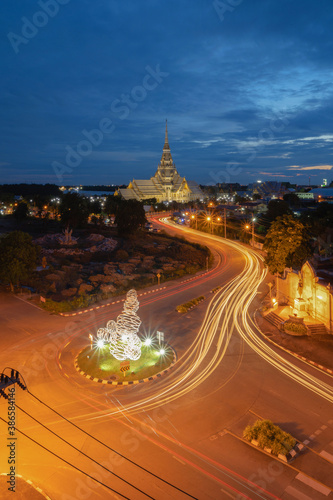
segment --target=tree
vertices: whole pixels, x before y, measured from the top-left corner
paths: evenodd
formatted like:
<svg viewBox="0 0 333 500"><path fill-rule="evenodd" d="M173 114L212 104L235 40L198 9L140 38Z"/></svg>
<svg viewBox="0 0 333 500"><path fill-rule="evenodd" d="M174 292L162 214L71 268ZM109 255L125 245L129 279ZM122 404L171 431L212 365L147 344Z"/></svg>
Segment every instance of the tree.
<svg viewBox="0 0 333 500"><path fill-rule="evenodd" d="M67 193L63 196L60 208L61 222L66 225L73 227L85 224L86 223L89 215L89 202L82 196L77 193Z"/></svg>
<svg viewBox="0 0 333 500"><path fill-rule="evenodd" d="M124 200L119 196L111 195L107 195L103 210L107 215L110 219L113 216L115 216L120 204Z"/></svg>
<svg viewBox="0 0 333 500"><path fill-rule="evenodd" d="M300 207L300 199L296 194L292 192L293 193L287 193L283 196L283 200L287 202L289 207Z"/></svg>
<svg viewBox="0 0 333 500"><path fill-rule="evenodd" d="M120 204L116 213L115 222L118 229L118 233L120 236L134 234L140 227L144 227L147 221L145 215L145 213L142 202L135 200L122 200Z"/></svg>
<svg viewBox="0 0 333 500"><path fill-rule="evenodd" d="M268 207L267 213L266 211L265 217L271 221L273 221L278 217L287 214L291 215L291 212L289 208L288 203L284 200L276 199L272 199L268 204L267 209Z"/></svg>
<svg viewBox="0 0 333 500"><path fill-rule="evenodd" d="M271 225L264 242L264 248L267 253L265 261L269 269L272 274L283 273L285 267L300 267L305 260L310 257L312 253L307 228L299 221L290 215L285 215L276 219Z"/></svg>
<svg viewBox="0 0 333 500"><path fill-rule="evenodd" d="M25 202L20 202L16 208L14 212L14 216L18 223L19 223L26 219L28 216L29 211L28 206Z"/></svg>
<svg viewBox="0 0 333 500"><path fill-rule="evenodd" d="M18 285L23 281L29 278L36 266L40 248L33 244L32 239L30 235L21 231L15 231L0 237L0 279L7 284L9 282L12 291L14 291L14 285Z"/></svg>

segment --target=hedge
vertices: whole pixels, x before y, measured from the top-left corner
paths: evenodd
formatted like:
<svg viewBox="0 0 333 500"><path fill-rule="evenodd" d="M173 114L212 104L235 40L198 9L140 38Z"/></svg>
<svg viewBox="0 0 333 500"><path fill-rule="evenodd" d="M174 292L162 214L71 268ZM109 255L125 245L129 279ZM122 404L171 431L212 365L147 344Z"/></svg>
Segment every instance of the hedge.
<svg viewBox="0 0 333 500"><path fill-rule="evenodd" d="M272 450L272 454L277 455L281 454L286 456L296 444L296 440L291 435L279 428L279 427L269 420L257 420L254 425L246 427L243 433L244 438L249 441L256 440L261 448L268 448Z"/></svg>
<svg viewBox="0 0 333 500"><path fill-rule="evenodd" d="M193 299L190 301L183 304L177 306L176 309L178 312L183 313L187 312L188 310L196 305L205 299L205 297L204 296L200 296L200 297Z"/></svg>

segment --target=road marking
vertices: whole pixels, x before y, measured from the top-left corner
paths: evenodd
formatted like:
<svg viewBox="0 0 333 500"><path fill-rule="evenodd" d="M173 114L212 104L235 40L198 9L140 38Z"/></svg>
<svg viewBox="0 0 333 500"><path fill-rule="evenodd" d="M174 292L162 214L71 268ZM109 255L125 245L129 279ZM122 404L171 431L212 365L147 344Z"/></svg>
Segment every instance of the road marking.
<svg viewBox="0 0 333 500"><path fill-rule="evenodd" d="M318 454L325 458L329 461L333 463L333 455L325 451L322 451Z"/></svg>
<svg viewBox="0 0 333 500"><path fill-rule="evenodd" d="M177 457L173 455L172 457L181 463L181 464L186 465L185 462L184 462Z"/></svg>
<svg viewBox="0 0 333 500"><path fill-rule="evenodd" d="M286 493L290 495L299 500L312 500L311 497L309 497L300 492L296 489L291 486L289 486L285 489L285 493Z"/></svg>
<svg viewBox="0 0 333 500"><path fill-rule="evenodd" d="M222 487L221 490L224 494L225 495L230 496L228 497L233 499L235 498L234 495L231 494L224 489Z"/></svg>
<svg viewBox="0 0 333 500"><path fill-rule="evenodd" d="M328 496L332 490L315 480L309 477L302 473L299 473L296 477L296 479L300 480L302 482L307 485L326 496Z"/></svg>

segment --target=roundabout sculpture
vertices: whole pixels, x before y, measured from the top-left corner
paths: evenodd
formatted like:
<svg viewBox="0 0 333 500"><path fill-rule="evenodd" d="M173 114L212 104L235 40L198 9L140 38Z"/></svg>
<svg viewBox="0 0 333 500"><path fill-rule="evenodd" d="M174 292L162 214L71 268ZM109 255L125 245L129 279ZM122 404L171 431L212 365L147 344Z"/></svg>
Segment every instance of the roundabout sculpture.
<svg viewBox="0 0 333 500"><path fill-rule="evenodd" d="M97 332L97 338L104 343L108 343L109 345L111 355L120 361L128 359L133 360L138 360L141 355L141 342L139 337L137 334L142 321L136 313L139 308L139 303L136 290L132 289L127 292L122 313L118 316L116 321L112 320L109 320L105 328L100 328Z"/></svg>

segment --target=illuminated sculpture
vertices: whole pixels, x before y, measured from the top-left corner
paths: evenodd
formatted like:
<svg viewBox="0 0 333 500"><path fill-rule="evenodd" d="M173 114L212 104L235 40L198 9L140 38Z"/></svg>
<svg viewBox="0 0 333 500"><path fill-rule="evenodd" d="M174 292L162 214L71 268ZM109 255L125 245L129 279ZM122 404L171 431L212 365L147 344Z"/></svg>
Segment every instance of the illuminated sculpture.
<svg viewBox="0 0 333 500"><path fill-rule="evenodd" d="M97 338L109 344L110 352L117 360L124 360L128 359L135 360L139 359L141 355L141 342L137 334L138 331L141 324L141 320L136 313L139 307L139 302L137 299L137 292L132 288L127 294L124 304L123 311L117 318L117 322L110 320L107 324L106 328L100 328L97 332Z"/></svg>

